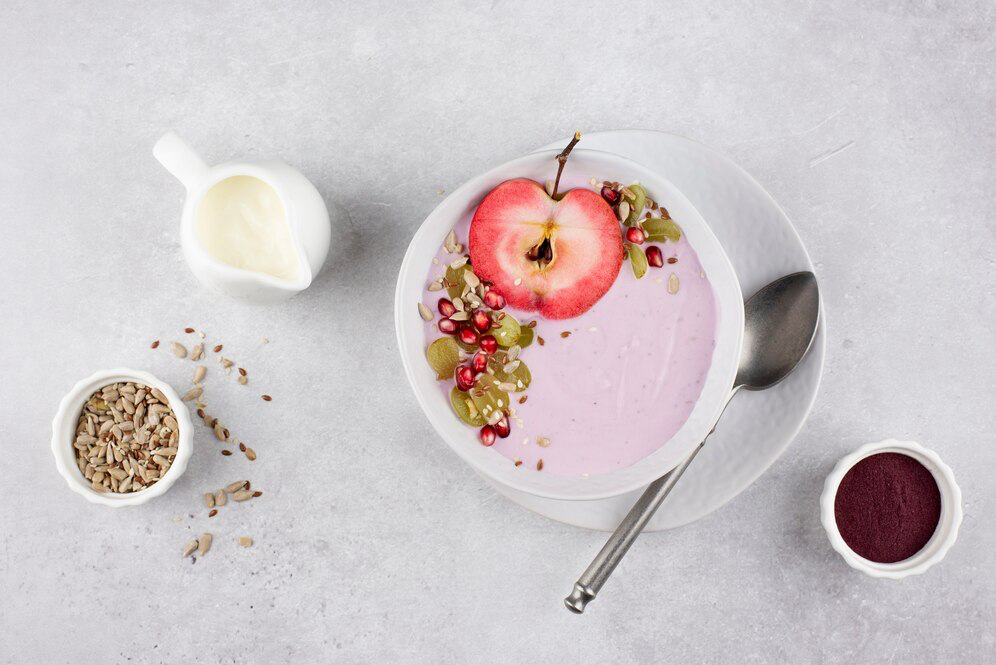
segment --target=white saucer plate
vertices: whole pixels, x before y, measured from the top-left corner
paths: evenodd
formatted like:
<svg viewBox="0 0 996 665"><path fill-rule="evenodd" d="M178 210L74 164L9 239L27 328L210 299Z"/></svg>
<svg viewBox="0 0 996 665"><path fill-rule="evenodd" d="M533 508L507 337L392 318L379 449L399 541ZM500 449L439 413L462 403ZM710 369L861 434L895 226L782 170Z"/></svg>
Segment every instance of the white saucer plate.
<svg viewBox="0 0 996 665"><path fill-rule="evenodd" d="M783 274L815 268L793 225L777 203L748 173L717 151L682 137L656 131L626 130L584 134L583 147L612 152L648 167L673 182L700 212L727 252L747 296ZM741 392L730 404L708 442L645 530L656 531L679 527L699 519L725 505L752 484L778 459L798 433L812 409L822 376L826 350L825 318L821 309L821 324L814 345L804 362L783 383L763 392ZM643 490L599 500L561 500L544 498L492 483L500 493L522 506L554 520L581 527L612 532ZM540 149L562 148L567 139ZM599 174L610 180L613 174Z"/></svg>

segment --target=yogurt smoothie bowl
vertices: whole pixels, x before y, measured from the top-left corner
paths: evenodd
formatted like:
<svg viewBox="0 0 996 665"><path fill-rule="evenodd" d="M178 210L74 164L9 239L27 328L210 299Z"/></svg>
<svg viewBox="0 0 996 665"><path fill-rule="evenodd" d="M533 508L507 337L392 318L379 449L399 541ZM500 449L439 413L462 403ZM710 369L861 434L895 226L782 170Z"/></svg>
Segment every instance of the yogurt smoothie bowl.
<svg viewBox="0 0 996 665"><path fill-rule="evenodd" d="M670 213L669 191L657 191L652 182L624 179L629 173L587 172L593 166L612 166L588 155L564 169L577 137L553 162L548 155L549 179L544 181L526 175L498 180L453 218L432 253L410 269L421 277L417 307L399 305L399 315L419 321L421 364L433 375L435 399L448 405L446 417L467 431L458 445L485 450L511 473L601 487L595 480L624 475L627 469L643 466L646 482L675 466L682 456L676 448L662 461L659 454L684 430L682 449L706 434L721 411L720 398L732 382L742 329L742 302L732 269L720 251L719 292L683 227L685 220ZM527 480L525 490L539 490L536 482ZM638 486L631 476L622 492ZM658 457L654 473L645 463Z"/></svg>

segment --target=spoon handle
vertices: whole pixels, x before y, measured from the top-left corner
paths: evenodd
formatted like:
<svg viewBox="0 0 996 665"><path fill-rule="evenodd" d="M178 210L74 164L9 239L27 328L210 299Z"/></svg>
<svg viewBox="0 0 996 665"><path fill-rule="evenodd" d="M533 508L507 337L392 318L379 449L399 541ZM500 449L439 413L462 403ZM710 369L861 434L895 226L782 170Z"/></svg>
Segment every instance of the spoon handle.
<svg viewBox="0 0 996 665"><path fill-rule="evenodd" d="M650 520L704 444L703 440L678 467L650 484L623 519L594 559L575 584L572 593L563 600L569 610L578 614L583 613L587 603L594 599L606 581Z"/></svg>

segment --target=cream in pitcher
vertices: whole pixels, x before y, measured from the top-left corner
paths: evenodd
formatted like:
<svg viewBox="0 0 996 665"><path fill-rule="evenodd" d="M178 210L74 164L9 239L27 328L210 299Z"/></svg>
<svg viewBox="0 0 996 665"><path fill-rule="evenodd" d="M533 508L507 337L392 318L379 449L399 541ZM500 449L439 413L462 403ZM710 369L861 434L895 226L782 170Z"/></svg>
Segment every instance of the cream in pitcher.
<svg viewBox="0 0 996 665"><path fill-rule="evenodd" d="M158 160L183 183L188 192L181 220L181 244L189 266L199 280L212 289L246 302L267 303L283 300L307 288L323 264L329 249L331 233L328 211L318 191L300 172L280 162L258 161L230 162L213 167L208 166L174 132L169 132L156 143L153 151Z"/></svg>

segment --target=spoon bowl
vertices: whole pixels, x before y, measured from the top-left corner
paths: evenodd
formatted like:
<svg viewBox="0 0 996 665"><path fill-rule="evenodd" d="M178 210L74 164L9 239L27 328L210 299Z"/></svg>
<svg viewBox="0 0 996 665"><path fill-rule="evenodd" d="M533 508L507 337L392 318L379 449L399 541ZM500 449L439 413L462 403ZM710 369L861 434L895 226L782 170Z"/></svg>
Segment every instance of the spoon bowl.
<svg viewBox="0 0 996 665"><path fill-rule="evenodd" d="M818 285L814 274L810 272L797 272L778 279L760 290L745 303L745 330L735 387L751 390L763 390L776 384L788 376L809 350L818 326L820 303Z"/></svg>

